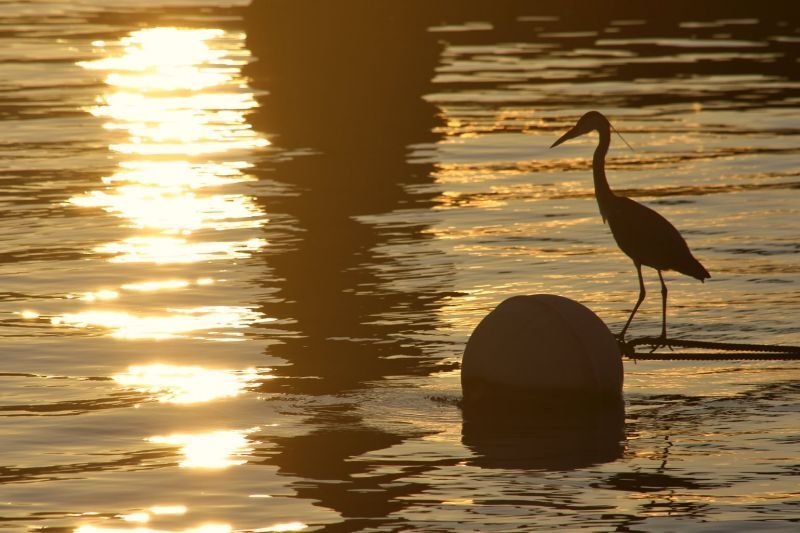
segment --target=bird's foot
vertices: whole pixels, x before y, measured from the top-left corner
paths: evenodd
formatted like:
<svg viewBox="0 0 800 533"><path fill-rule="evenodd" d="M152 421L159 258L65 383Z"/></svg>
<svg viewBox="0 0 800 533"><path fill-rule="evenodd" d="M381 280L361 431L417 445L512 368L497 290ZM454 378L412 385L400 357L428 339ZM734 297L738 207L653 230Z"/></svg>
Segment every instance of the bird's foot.
<svg viewBox="0 0 800 533"><path fill-rule="evenodd" d="M631 358L635 358L635 351L634 347L629 344L625 341L624 332L619 334L615 335L616 341L621 354Z"/></svg>
<svg viewBox="0 0 800 533"><path fill-rule="evenodd" d="M651 344L652 348L649 353L653 353L658 349L662 347L667 347L670 351L674 351L672 347L668 342L666 334L663 333Z"/></svg>

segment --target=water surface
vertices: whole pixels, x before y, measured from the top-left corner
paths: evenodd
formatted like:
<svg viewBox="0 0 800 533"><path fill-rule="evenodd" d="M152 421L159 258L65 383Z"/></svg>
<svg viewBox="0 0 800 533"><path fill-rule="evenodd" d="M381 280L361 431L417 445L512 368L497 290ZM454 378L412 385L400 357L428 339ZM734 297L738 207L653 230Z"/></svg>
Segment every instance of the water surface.
<svg viewBox="0 0 800 533"><path fill-rule="evenodd" d="M598 13L545 2L500 9L467 2L454 8L349 3L180 1L84 2L3 2L0 95L0 236L1 414L0 527L8 530L147 531L507 531L587 528L596 531L666 531L795 530L800 510L797 488L800 366L792 362L625 362L625 416L566 419L522 411L494 419L464 417L455 403L460 396L458 365L466 339L479 320L506 296L552 292L581 301L618 331L635 301L638 285L633 265L617 248L595 205L591 177L592 135L548 151L547 147L589 109L605 112L635 150L613 138L607 169L612 187L657 209L676 225L713 276L704 284L670 272L670 335L681 338L800 344L799 141L798 23L778 2L765 6ZM645 271L649 294L631 329L636 336L658 333L661 313L656 273Z"/></svg>

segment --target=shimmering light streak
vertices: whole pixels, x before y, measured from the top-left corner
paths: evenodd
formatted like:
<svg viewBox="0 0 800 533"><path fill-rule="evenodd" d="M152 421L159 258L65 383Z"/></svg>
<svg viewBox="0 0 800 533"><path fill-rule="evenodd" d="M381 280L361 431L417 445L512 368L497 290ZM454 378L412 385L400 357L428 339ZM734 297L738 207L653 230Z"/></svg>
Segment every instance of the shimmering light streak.
<svg viewBox="0 0 800 533"><path fill-rule="evenodd" d="M248 461L242 457L248 454L252 451L246 434L258 428L254 428L250 430L221 430L196 434L175 434L167 436L156 436L148 438L148 442L181 446L180 453L185 457L178 465L187 468L221 469L244 464Z"/></svg>
<svg viewBox="0 0 800 533"><path fill-rule="evenodd" d="M135 528L137 529L101 527L90 525L82 525L75 529L73 533L165 533L170 533L172 532L141 527ZM185 529L174 533L230 533L233 529L230 525L224 524L206 524L197 527Z"/></svg>
<svg viewBox="0 0 800 533"><path fill-rule="evenodd" d="M268 527L256 529L255 528L254 533L272 533L289 532L300 531L309 527L307 524L300 522L288 522L286 523L279 523Z"/></svg>
<svg viewBox="0 0 800 533"><path fill-rule="evenodd" d="M145 393L152 394L158 401L168 403L195 403L239 395L249 383L253 382L259 376L253 368L240 371L208 369L197 366L182 366L159 364L130 366L126 372L112 376L114 381L123 386Z"/></svg>
<svg viewBox="0 0 800 533"><path fill-rule="evenodd" d="M251 197L239 192L223 193L207 189L254 180L243 172L251 165L241 159L252 150L270 144L245 121L245 113L257 105L252 91L248 90L240 68L250 58L242 35L214 29L149 28L133 32L117 44L106 42L96 43L109 57L78 63L84 68L106 73L107 91L88 112L107 120L106 129L124 131L128 137L108 147L124 156L116 173L103 179L109 189L92 191L70 198L70 204L87 208L100 208L127 221L127 226L145 231L141 234L96 247L94 252L112 255L111 262L168 264L244 258L267 243L260 239L197 242L187 238L199 230L223 231L257 228L265 223L264 213ZM235 159L219 159L232 153Z"/></svg>
<svg viewBox="0 0 800 533"><path fill-rule="evenodd" d="M199 196L193 192L183 191L171 192L155 186L138 186L120 186L114 192L95 191L83 196L71 199L72 203L86 207L99 207L122 218L130 221L132 226L138 228L162 230L166 233L185 233L207 228L222 229L249 228L257 227L265 223L261 212L249 198L241 195L223 195Z"/></svg>
<svg viewBox="0 0 800 533"><path fill-rule="evenodd" d="M136 283L124 284L120 287L126 291L144 292L152 292L164 290L185 288L185 287L189 286L189 282L184 280L179 280L170 280L152 281Z"/></svg>
<svg viewBox="0 0 800 533"><path fill-rule="evenodd" d="M142 316L122 311L88 311L76 313L70 313L51 319L53 324L70 326L80 328L97 327L111 330L111 335L116 338L132 340L137 339L160 340L186 336L193 332L215 332L197 337L209 340L239 340L240 336L236 331L220 332L219 330L240 329L255 323L272 321L249 307L237 306L210 306L189 309L168 309L169 314L160 315Z"/></svg>
<svg viewBox="0 0 800 533"><path fill-rule="evenodd" d="M96 248L96 252L112 255L110 262L129 263L152 263L159 264L182 263L194 263L204 261L236 259L249 257L250 253L263 247L267 244L265 240L257 238L241 241L191 242L184 238L166 237L132 237L120 242L103 245Z"/></svg>

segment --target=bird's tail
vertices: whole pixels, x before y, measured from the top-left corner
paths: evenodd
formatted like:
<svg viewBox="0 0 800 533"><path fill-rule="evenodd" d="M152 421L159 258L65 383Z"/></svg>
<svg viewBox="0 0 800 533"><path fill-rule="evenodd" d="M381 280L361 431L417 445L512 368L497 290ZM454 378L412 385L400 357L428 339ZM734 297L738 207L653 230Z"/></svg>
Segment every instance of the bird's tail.
<svg viewBox="0 0 800 533"><path fill-rule="evenodd" d="M697 259L690 255L690 260L680 269L678 271L701 281L711 277L709 272L707 270Z"/></svg>

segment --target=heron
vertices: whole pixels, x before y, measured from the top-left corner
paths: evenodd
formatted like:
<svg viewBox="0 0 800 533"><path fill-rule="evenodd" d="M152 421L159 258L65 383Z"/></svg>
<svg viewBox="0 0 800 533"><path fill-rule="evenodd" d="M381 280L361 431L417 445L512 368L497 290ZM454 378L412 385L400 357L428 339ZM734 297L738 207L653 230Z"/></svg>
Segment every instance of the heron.
<svg viewBox="0 0 800 533"><path fill-rule="evenodd" d="M592 165L595 195L603 221L608 224L618 246L633 262L637 270L640 292L636 303L618 338L624 344L626 332L646 295L642 272L642 265L656 269L661 284L662 306L662 330L656 346L666 345L667 336L666 321L668 291L661 272L667 270L673 270L704 282L710 275L706 268L694 257L682 235L669 221L655 211L629 198L615 194L609 186L605 172L605 159L610 143L610 134L613 127L604 115L596 111L590 111L583 115L573 127L552 144L551 149L566 141L594 131L598 131L599 141L594 153Z"/></svg>

